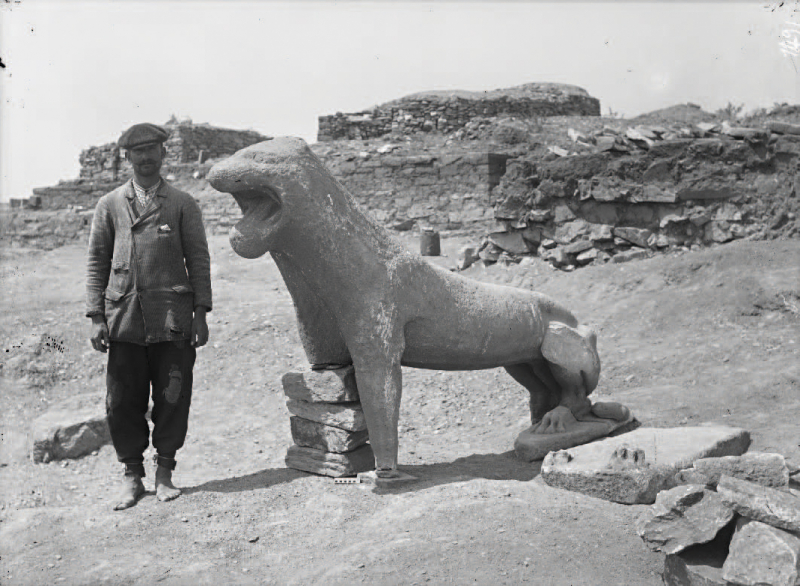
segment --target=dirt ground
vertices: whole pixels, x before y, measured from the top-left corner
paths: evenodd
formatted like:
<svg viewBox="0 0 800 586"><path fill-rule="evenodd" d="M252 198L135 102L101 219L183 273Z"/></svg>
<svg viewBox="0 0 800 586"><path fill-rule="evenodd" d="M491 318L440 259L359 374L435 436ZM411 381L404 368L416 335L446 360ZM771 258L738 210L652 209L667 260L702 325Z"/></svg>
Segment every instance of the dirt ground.
<svg viewBox="0 0 800 586"><path fill-rule="evenodd" d="M30 422L53 404L74 395L94 392L102 402L104 357L89 348L89 320L83 317L84 244L48 251L2 249L0 325L2 392L0 463L0 577L2 584L168 585L191 584L449 584L660 585L664 556L649 551L634 531L634 521L645 507L620 505L549 487L538 478L539 465L518 461L511 450L515 436L528 424L527 393L501 370L450 373L404 369L400 467L420 480L399 490L374 492L361 485L335 485L332 479L285 469L283 459L292 437L279 377L305 360L297 335L290 298L271 259L247 260L235 256L223 235L211 238L215 307L209 318L212 339L198 354L190 429L186 447L179 454L176 481L186 492L176 502L158 503L152 491L152 465L148 459L147 494L132 510L113 512L108 501L122 472L109 445L79 460L34 464L29 460ZM644 425L664 427L717 423L747 428L753 435L751 450L774 451L800 462L800 241L735 242L707 250L662 256L638 262L591 267L566 274L534 258L513 266L472 267L466 273L478 279L535 289L561 299L598 332L603 372L595 397L626 403ZM444 253L452 259L462 242L452 237L443 241ZM32 352L32 342L50 340Z"/></svg>

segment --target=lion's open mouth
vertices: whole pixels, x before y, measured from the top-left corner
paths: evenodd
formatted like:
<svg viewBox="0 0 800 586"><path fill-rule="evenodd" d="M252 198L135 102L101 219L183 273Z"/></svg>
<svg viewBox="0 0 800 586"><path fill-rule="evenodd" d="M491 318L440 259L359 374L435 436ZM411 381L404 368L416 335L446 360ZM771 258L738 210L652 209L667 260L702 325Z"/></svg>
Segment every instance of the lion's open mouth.
<svg viewBox="0 0 800 586"><path fill-rule="evenodd" d="M279 198L272 190L266 187L259 187L261 188L231 192L243 214L243 219L238 223L254 224L264 226L269 222L274 222L278 220L280 216L282 208Z"/></svg>

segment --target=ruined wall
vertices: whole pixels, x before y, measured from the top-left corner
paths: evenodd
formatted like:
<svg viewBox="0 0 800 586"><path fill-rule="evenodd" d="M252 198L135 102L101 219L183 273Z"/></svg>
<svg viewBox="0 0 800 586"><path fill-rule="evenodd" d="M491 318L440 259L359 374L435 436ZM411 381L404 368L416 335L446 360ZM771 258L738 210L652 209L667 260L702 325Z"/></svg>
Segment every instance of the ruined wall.
<svg viewBox="0 0 800 586"><path fill-rule="evenodd" d="M401 228L409 228L416 223L446 229L453 229L490 224L492 219L492 205L491 192L505 172L507 156L477 152L466 152L437 155L427 154L381 154L372 152L353 155L323 157L323 162L353 195L361 207L380 223Z"/></svg>
<svg viewBox="0 0 800 586"><path fill-rule="evenodd" d="M544 160L525 157L509 162L508 170L494 194L503 201L494 209L499 227L486 240L480 257L492 262L503 254L518 255L536 253L562 268L612 260L618 261L644 257L654 251L671 247L688 247L720 243L744 237L762 238L798 235L794 221L800 208L796 183L796 163L800 149L800 136L782 136L749 141L720 136L715 138L665 140L651 144L646 150L630 153L606 151Z"/></svg>
<svg viewBox="0 0 800 586"><path fill-rule="evenodd" d="M319 117L317 141L322 142L343 139L365 139L379 137L392 132L407 134L427 132L451 133L463 128L472 118L506 115L528 118L550 116L600 116L600 102L580 88L563 84L528 84L520 87L488 92L427 92L406 97L362 112Z"/></svg>
<svg viewBox="0 0 800 586"><path fill-rule="evenodd" d="M124 158L124 150L116 160L118 171L114 172L116 143L108 143L83 150L78 158L81 166L78 180L60 181L57 185L33 189L33 194L40 199L40 209L53 210L74 207L92 208L102 196L125 182L132 174L132 168ZM244 131L215 127L205 124L195 124L185 121L170 121L163 127L170 132L170 137L166 143L167 155L162 171L163 176L191 173L205 161L231 155L238 150L269 138L254 131Z"/></svg>

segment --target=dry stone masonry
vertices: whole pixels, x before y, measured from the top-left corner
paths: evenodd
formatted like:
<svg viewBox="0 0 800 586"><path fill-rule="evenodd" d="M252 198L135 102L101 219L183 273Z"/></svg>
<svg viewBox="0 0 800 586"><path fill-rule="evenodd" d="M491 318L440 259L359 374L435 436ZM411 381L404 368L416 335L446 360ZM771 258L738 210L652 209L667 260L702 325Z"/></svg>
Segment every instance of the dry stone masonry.
<svg viewBox="0 0 800 586"><path fill-rule="evenodd" d="M366 422L359 401L354 368L350 366L331 370L316 370L308 369L286 373L282 380L284 391L288 398L287 407L291 414L290 421L291 432L295 445L289 446L285 460L287 466L295 469L336 478L351 476L373 469L374 455L368 441Z"/></svg>
<svg viewBox="0 0 800 586"><path fill-rule="evenodd" d="M549 116L600 116L600 103L581 88L571 85L547 83L530 83L512 88L481 92L459 91L435 91L413 94L362 112L319 117L318 142L324 142L345 139L367 139L380 137L393 132L407 133L430 132L450 133L460 130L476 117L511 115L526 118Z"/></svg>

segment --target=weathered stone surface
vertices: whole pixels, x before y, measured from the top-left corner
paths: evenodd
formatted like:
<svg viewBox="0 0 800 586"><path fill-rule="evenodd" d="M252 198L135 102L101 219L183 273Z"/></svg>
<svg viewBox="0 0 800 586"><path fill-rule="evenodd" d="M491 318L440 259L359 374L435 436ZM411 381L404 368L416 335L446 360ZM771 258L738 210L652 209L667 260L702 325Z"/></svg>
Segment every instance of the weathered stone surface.
<svg viewBox="0 0 800 586"><path fill-rule="evenodd" d="M32 427L33 441L32 456L33 462L48 462L54 460L77 458L90 453L111 442L110 435L106 420L105 403L102 397L95 394L86 394L74 397L53 407L34 421Z"/></svg>
<svg viewBox="0 0 800 586"><path fill-rule="evenodd" d="M648 240L652 234L650 230L628 227L617 227L613 229L613 234L626 240L642 248L648 248Z"/></svg>
<svg viewBox="0 0 800 586"><path fill-rule="evenodd" d="M717 490L724 503L735 510L739 514L785 530L800 533L800 499L791 493L723 475L718 482Z"/></svg>
<svg viewBox="0 0 800 586"><path fill-rule="evenodd" d="M531 251L523 238L522 232L496 232L488 235L489 241L505 251L518 255L528 254Z"/></svg>
<svg viewBox="0 0 800 586"><path fill-rule="evenodd" d="M750 481L764 486L777 487L787 487L789 482L789 469L784 458L781 454L751 452L738 456L728 456L717 458L704 458L696 461L693 467L679 472L676 476L676 483L683 484L703 484L715 488L723 474L731 477Z"/></svg>
<svg viewBox="0 0 800 586"><path fill-rule="evenodd" d="M581 239L570 244L564 247L565 252L575 255L585 251L592 248L592 244L589 240Z"/></svg>
<svg viewBox="0 0 800 586"><path fill-rule="evenodd" d="M366 422L360 403L341 404L337 403L313 403L289 398L287 402L287 408L291 414L302 418L349 431L362 431L367 429Z"/></svg>
<svg viewBox="0 0 800 586"><path fill-rule="evenodd" d="M722 567L728 553L728 545L730 537L727 531L723 531L726 535L724 540L718 537L711 542L694 546L680 553L666 556L663 579L666 586L730 586L722 577Z"/></svg>
<svg viewBox="0 0 800 586"><path fill-rule="evenodd" d="M616 502L632 504L649 504L654 502L658 492L666 487L678 471L690 467L698 458L729 455L739 455L745 452L750 443L749 433L745 430L722 426L672 428L641 428L631 432L547 455L542 464L541 477L547 484ZM636 456L642 450L645 458Z"/></svg>
<svg viewBox="0 0 800 586"><path fill-rule="evenodd" d="M644 259L648 257L648 251L641 249L630 249L632 250L623 251L616 254L612 258L612 263L622 263L631 261L636 260Z"/></svg>
<svg viewBox="0 0 800 586"><path fill-rule="evenodd" d="M718 532L734 518L734 512L724 504L718 495L701 485L684 485L658 493L655 504L641 515L637 522L637 532L651 550L672 554L678 553L695 544L706 543L714 539Z"/></svg>
<svg viewBox="0 0 800 586"><path fill-rule="evenodd" d="M329 453L321 450L293 445L288 448L285 460L287 467L316 474L334 477L354 476L360 472L365 472L374 468L374 456L371 445L367 444L355 450L341 454Z"/></svg>
<svg viewBox="0 0 800 586"><path fill-rule="evenodd" d="M343 368L335 369L316 370L308 369L284 374L282 378L282 384L286 395L290 398L310 402L342 403L347 402L354 402L359 400L353 365L349 365Z"/></svg>
<svg viewBox="0 0 800 586"><path fill-rule="evenodd" d="M630 414L626 419L619 421L608 419L596 421L579 421L574 429L568 432L555 434L538 434L531 432L532 428L528 428L519 434L514 443L515 452L520 459L530 462L540 460L550 453L584 444L600 438L605 437L624 426L629 425L636 419Z"/></svg>
<svg viewBox="0 0 800 586"><path fill-rule="evenodd" d="M293 441L299 446L312 448L334 453L342 453L352 451L367 443L369 438L367 430L352 432L299 417L295 416L289 418Z"/></svg>
<svg viewBox="0 0 800 586"><path fill-rule="evenodd" d="M770 121L766 123L766 127L772 132L780 134L800 135L800 125L787 123L783 122L774 121Z"/></svg>
<svg viewBox="0 0 800 586"><path fill-rule="evenodd" d="M800 538L789 533L757 521L741 518L737 523L737 528L730 545L729 554L724 563L722 575L724 579L733 584L744 586L796 586L800 572Z"/></svg>

